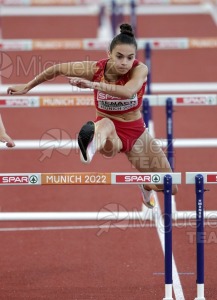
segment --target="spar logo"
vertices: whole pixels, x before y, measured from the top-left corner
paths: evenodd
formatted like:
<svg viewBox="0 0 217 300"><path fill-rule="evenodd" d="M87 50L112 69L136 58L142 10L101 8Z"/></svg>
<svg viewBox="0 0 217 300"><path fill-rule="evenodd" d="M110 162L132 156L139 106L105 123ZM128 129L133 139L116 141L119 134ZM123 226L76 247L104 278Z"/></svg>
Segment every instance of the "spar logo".
<svg viewBox="0 0 217 300"><path fill-rule="evenodd" d="M13 107L35 107L39 106L38 103L38 99L36 98L13 98L15 99L9 98L11 99L4 98L0 98L0 106Z"/></svg>
<svg viewBox="0 0 217 300"><path fill-rule="evenodd" d="M154 40L153 43L153 48L156 49L185 49L186 47L186 41L183 39L160 39L158 40Z"/></svg>
<svg viewBox="0 0 217 300"><path fill-rule="evenodd" d="M121 175L116 175L116 182L119 183L159 183L161 181L161 177L157 174L152 174L154 175L148 174L143 175L141 174L127 174L123 175L119 174Z"/></svg>
<svg viewBox="0 0 217 300"><path fill-rule="evenodd" d="M210 183L217 183L217 174L208 174L207 177L207 182Z"/></svg>
<svg viewBox="0 0 217 300"><path fill-rule="evenodd" d="M29 183L34 184L38 183L38 176L36 175L31 175L29 178Z"/></svg>
<svg viewBox="0 0 217 300"><path fill-rule="evenodd" d="M145 183L143 182L150 183L151 181L151 177L150 175L146 175L129 174L125 175L116 175L116 182L121 183L128 183L126 182L135 183L141 183L139 182Z"/></svg>
<svg viewBox="0 0 217 300"><path fill-rule="evenodd" d="M177 100L177 104L187 104L194 105L192 104L199 105L203 105L212 104L214 100L214 98L210 97L201 96L195 97L197 96L193 97L193 96L191 97L178 97Z"/></svg>
<svg viewBox="0 0 217 300"><path fill-rule="evenodd" d="M103 49L103 50L107 48L107 45L110 43L106 41L88 41L85 46L87 46L84 48L91 49L96 49L98 50Z"/></svg>
<svg viewBox="0 0 217 300"><path fill-rule="evenodd" d="M152 181L155 183L159 183L161 178L160 177L158 174L154 174L152 177Z"/></svg>
<svg viewBox="0 0 217 300"><path fill-rule="evenodd" d="M11 175L8 175L0 176L0 184L10 185L19 184L23 185L28 184L34 184L38 183L38 176L36 175L30 175L32 176L26 175L20 175L15 174Z"/></svg>

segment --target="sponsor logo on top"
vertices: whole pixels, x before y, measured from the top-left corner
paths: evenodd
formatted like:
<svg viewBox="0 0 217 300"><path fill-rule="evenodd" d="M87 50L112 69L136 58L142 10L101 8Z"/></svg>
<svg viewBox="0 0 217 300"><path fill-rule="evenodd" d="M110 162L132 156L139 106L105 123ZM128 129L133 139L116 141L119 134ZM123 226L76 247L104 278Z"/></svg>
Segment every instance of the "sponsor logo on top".
<svg viewBox="0 0 217 300"><path fill-rule="evenodd" d="M40 106L49 106L58 107L64 106L85 106L90 105L90 106L94 105L94 100L92 95L76 96L78 95L71 97L60 97L62 96L54 97L40 97Z"/></svg>
<svg viewBox="0 0 217 300"><path fill-rule="evenodd" d="M216 97L214 96L188 96L186 97L178 97L176 98L176 102L177 104L194 105L208 105L215 104L216 102Z"/></svg>
<svg viewBox="0 0 217 300"><path fill-rule="evenodd" d="M39 184L39 179L38 175L32 174L34 175L26 175L12 174L8 175L6 174L4 175L0 175L0 184L5 185L18 185L35 184Z"/></svg>
<svg viewBox="0 0 217 300"><path fill-rule="evenodd" d="M161 177L157 174L153 174L155 175L152 175L152 181L155 183L159 183L161 181Z"/></svg>
<svg viewBox="0 0 217 300"><path fill-rule="evenodd" d="M37 97L33 98L13 98L15 99L9 98L11 99L4 98L0 98L0 106L13 107L37 107L39 102Z"/></svg>
<svg viewBox="0 0 217 300"><path fill-rule="evenodd" d="M175 39L169 38L171 39L163 39L153 40L152 43L152 47L155 49L184 49L188 48L187 42L186 39Z"/></svg>
<svg viewBox="0 0 217 300"><path fill-rule="evenodd" d="M217 183L217 174L208 174L207 177L207 182L210 183Z"/></svg>
<svg viewBox="0 0 217 300"><path fill-rule="evenodd" d="M189 41L189 47L192 48L216 48L217 46L217 38L190 38Z"/></svg>
<svg viewBox="0 0 217 300"><path fill-rule="evenodd" d="M92 40L84 40L83 45L84 43L84 49L91 49L104 50L108 48L109 42L109 41L104 40L100 41Z"/></svg>
<svg viewBox="0 0 217 300"><path fill-rule="evenodd" d="M152 175L148 174L144 175L140 174L129 174L123 175L119 174L121 175L116 175L116 182L119 183L159 183L161 181L161 177L157 174Z"/></svg>

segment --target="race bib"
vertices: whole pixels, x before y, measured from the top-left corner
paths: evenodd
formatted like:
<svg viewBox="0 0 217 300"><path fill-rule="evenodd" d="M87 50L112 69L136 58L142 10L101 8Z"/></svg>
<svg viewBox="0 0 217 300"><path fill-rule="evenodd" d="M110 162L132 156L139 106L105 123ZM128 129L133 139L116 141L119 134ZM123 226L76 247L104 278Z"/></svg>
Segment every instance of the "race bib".
<svg viewBox="0 0 217 300"><path fill-rule="evenodd" d="M138 98L136 93L132 98L128 99L124 99L122 98L109 95L100 91L97 91L97 96L98 108L107 111L126 111L137 106L138 104Z"/></svg>

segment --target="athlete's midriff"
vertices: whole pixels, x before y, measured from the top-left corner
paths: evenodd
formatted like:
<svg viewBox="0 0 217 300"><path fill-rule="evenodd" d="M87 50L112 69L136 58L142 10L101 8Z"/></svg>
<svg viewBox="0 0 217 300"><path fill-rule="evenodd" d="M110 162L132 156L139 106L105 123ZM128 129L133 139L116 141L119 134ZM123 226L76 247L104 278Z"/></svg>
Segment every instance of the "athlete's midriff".
<svg viewBox="0 0 217 300"><path fill-rule="evenodd" d="M140 109L136 109L136 110L120 114L111 114L102 112L98 110L96 110L96 112L97 116L101 117L105 117L119 121L125 122L134 121L135 121L141 118L141 113Z"/></svg>

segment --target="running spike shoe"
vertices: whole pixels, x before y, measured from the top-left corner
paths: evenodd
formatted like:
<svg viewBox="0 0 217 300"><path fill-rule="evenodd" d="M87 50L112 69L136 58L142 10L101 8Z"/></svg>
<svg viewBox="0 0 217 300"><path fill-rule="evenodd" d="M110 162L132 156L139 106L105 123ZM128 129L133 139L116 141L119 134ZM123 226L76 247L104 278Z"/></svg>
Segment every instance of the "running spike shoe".
<svg viewBox="0 0 217 300"><path fill-rule="evenodd" d="M95 149L93 141L93 139L95 131L95 127L94 122L90 121L89 121L84 125L83 125L79 133L78 138L78 143L81 153L81 160L86 163L88 163L92 160L93 156L95 153Z"/></svg>
<svg viewBox="0 0 217 300"><path fill-rule="evenodd" d="M142 196L144 205L149 208L152 209L154 208L155 204L155 198L154 191L152 190L146 190L143 185L139 185L139 187L141 191Z"/></svg>

